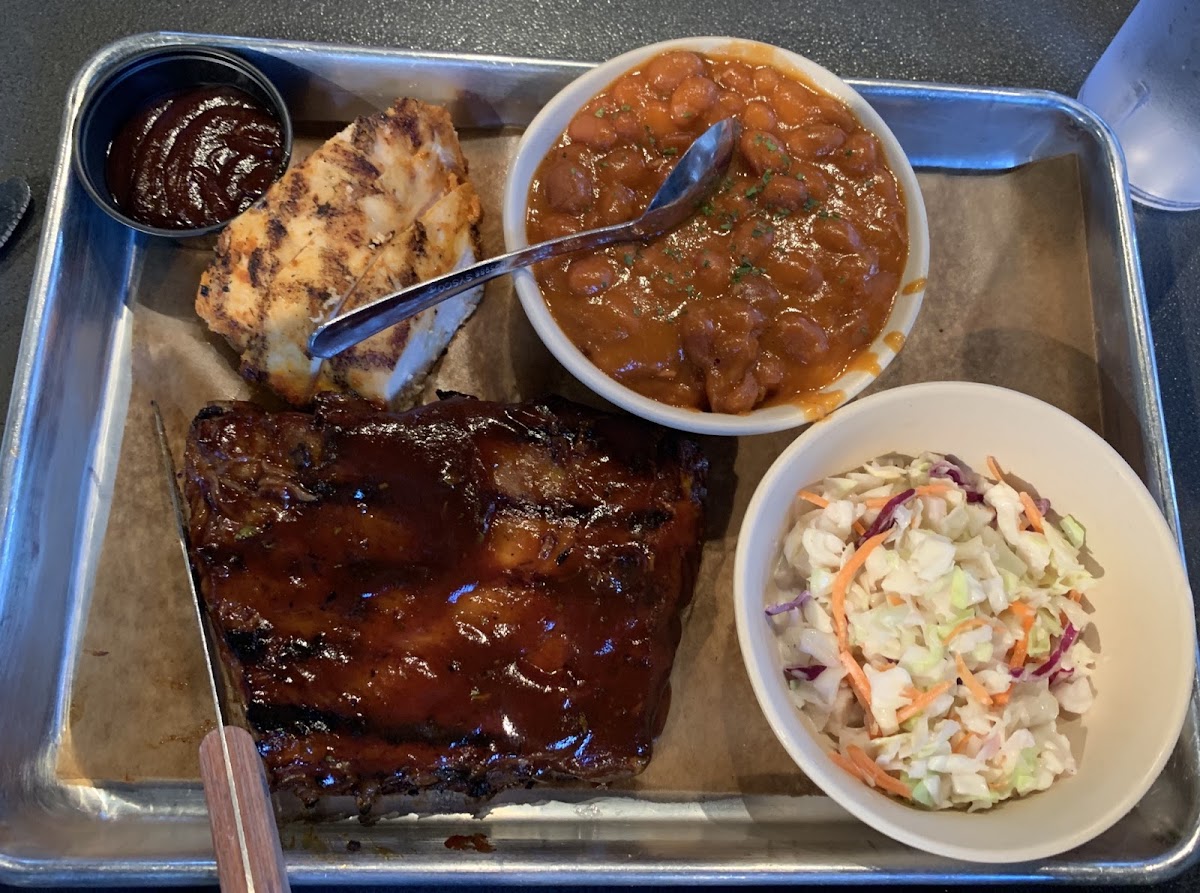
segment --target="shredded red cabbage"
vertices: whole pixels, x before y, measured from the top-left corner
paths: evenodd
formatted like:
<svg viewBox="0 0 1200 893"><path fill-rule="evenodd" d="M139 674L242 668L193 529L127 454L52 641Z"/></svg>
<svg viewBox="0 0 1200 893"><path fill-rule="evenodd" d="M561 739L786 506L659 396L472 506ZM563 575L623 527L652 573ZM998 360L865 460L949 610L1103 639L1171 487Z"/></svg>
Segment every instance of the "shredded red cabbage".
<svg viewBox="0 0 1200 893"><path fill-rule="evenodd" d="M811 594L808 590L804 590L793 599L785 602L770 606L765 609L766 616L774 616L792 610L799 609L806 602L811 599Z"/></svg>
<svg viewBox="0 0 1200 893"><path fill-rule="evenodd" d="M1078 635L1078 631L1072 624L1068 623L1058 643L1047 660L1031 673L1032 677L1040 677L1053 670L1060 661L1063 655L1074 643Z"/></svg>
<svg viewBox="0 0 1200 893"><path fill-rule="evenodd" d="M976 472L966 463L954 454L945 454L945 460L955 466L965 475L973 477L977 477Z"/></svg>
<svg viewBox="0 0 1200 893"><path fill-rule="evenodd" d="M1050 499L1042 498L1033 499L1035 506L1043 517L1050 511L1051 507Z"/></svg>
<svg viewBox="0 0 1200 893"><path fill-rule="evenodd" d="M947 477L953 480L958 486L962 487L966 486L962 470L948 461L939 461L932 466L929 473L931 477L935 476L940 477Z"/></svg>
<svg viewBox="0 0 1200 893"><path fill-rule="evenodd" d="M947 455L944 461L939 461L932 466L929 473L931 477L947 477L964 490L968 502L973 503L983 502L983 495L975 489L975 481L977 476L970 467L953 456Z"/></svg>
<svg viewBox="0 0 1200 893"><path fill-rule="evenodd" d="M884 505L873 522L859 539L859 545L874 536L891 527L895 510L901 505L915 495L916 490L911 488L902 492L891 499Z"/></svg>
<svg viewBox="0 0 1200 893"><path fill-rule="evenodd" d="M1050 676L1049 684L1052 688L1060 681L1069 680L1073 677L1075 670L1073 669L1056 669Z"/></svg>
<svg viewBox="0 0 1200 893"><path fill-rule="evenodd" d="M792 666L783 668L783 674L786 680L794 680L813 681L827 668L823 665L817 664L807 666Z"/></svg>

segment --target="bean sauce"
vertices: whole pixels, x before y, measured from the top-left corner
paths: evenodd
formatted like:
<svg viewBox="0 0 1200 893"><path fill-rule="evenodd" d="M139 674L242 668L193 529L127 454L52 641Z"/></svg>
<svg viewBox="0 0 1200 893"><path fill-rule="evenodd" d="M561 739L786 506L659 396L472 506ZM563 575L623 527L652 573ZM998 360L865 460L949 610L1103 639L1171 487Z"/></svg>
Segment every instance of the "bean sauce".
<svg viewBox="0 0 1200 893"><path fill-rule="evenodd" d="M208 226L232 219L263 194L279 173L284 151L281 123L247 93L230 87L203 87L168 96L150 105L121 128L109 148L106 173L109 190L120 209L138 222L162 228L182 230Z"/></svg>
<svg viewBox="0 0 1200 893"><path fill-rule="evenodd" d="M646 244L635 243L543 262L534 270L550 310L565 334L604 372L639 393L668 404L706 411L742 413L760 406L799 400L837 379L881 332L894 300L908 253L905 204L878 139L838 100L773 67L743 60L676 51L663 54L621 77L582 107L537 170L531 187L527 225L530 242L632 219L642 212L679 157L708 126L731 115L741 122L740 142L728 175L697 213L677 229Z"/></svg>

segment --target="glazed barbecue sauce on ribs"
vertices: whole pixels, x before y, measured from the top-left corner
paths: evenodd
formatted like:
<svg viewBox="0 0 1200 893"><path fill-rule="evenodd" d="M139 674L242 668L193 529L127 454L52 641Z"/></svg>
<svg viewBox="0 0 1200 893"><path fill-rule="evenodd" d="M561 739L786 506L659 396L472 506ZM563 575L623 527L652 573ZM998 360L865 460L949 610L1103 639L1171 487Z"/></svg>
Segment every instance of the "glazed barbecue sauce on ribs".
<svg viewBox="0 0 1200 893"><path fill-rule="evenodd" d="M700 549L706 464L693 441L635 420L606 415L566 402L505 405L456 397L396 416L333 398L309 413L269 413L248 403L208 408L194 421L187 448L187 488L194 559L208 606L242 682L247 710L275 788L292 790L310 802L327 793L354 793L365 811L378 794L436 788L483 796L510 785L546 780L612 781L642 771L663 723L669 674L680 633L678 613L691 595Z"/></svg>

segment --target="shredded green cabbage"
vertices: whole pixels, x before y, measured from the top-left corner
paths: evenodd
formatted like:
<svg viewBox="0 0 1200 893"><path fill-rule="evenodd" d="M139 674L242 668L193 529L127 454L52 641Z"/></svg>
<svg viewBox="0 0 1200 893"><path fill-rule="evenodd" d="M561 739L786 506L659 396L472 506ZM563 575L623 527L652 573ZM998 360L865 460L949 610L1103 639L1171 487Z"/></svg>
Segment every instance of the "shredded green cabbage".
<svg viewBox="0 0 1200 893"><path fill-rule="evenodd" d="M1056 778L1075 772L1075 760L1058 724L1063 714L1085 713L1095 697L1090 678L1096 657L1079 635L1060 647L1068 623L1080 634L1091 624L1079 597L1096 582L1079 558L1087 533L1075 517L1045 518L1042 531L1032 527L1019 493L1006 482L989 479L944 456L928 452L912 460L887 456L808 488L829 503L821 507L798 499L796 522L785 538L775 581L789 592L807 588L812 597L797 609L769 617L786 666L824 667L812 680L791 679L792 698L830 750L845 754L859 746L884 770L911 790L913 802L927 808L985 809L1008 798L1047 788ZM835 590L840 573L887 501L909 489L917 491L893 510L888 537L869 555L844 589L846 648L870 686L869 706L859 702L841 658ZM970 686L960 675L960 661L971 678ZM1024 660L1014 657L1024 636ZM1026 636L1023 618L1032 618Z"/></svg>

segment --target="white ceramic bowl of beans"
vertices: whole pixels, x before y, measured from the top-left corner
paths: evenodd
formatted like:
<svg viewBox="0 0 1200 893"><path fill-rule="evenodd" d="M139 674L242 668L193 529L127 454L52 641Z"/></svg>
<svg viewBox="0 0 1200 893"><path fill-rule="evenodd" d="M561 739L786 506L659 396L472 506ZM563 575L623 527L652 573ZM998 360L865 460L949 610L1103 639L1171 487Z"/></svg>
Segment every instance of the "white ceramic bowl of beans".
<svg viewBox="0 0 1200 893"><path fill-rule="evenodd" d="M904 205L907 253L887 316L873 338L830 380L787 400L775 400L738 412L706 411L672 404L640 393L607 374L568 336L552 312L532 269L514 274L516 293L533 328L559 362L595 393L631 413L669 427L697 433L740 435L786 430L815 421L850 400L875 380L901 349L917 317L923 299L929 259L928 227L923 200L913 169L894 135L864 98L831 72L795 53L758 42L726 37L699 37L668 41L637 49L609 61L584 74L557 94L532 121L520 142L506 184L502 211L504 236L509 251L529 245L528 224L532 186L540 164L574 120L584 123L579 111L623 75L664 56L659 66L670 63L668 53L688 53L723 59L739 59L753 66L769 66L788 78L797 80L838 101L876 141L881 161L891 172ZM763 122L746 118L748 106L738 113L744 129L760 130ZM749 154L755 145L744 141L739 151ZM684 102L687 97L673 95L672 99Z"/></svg>

